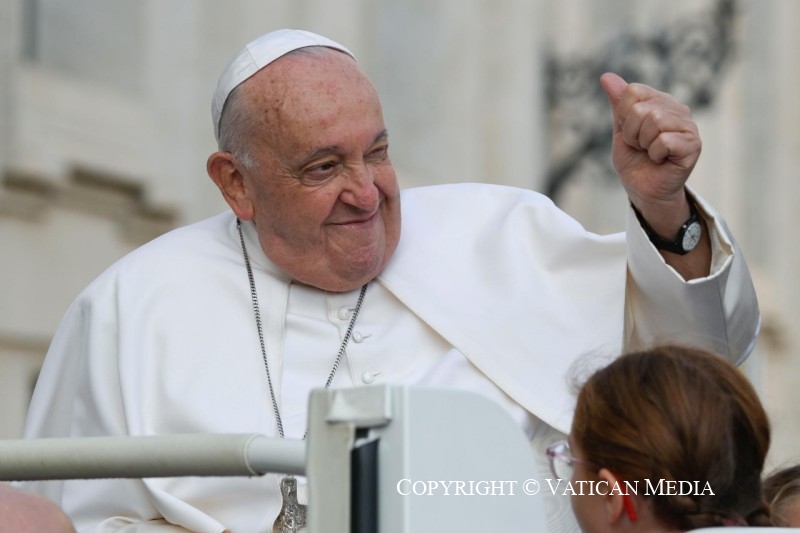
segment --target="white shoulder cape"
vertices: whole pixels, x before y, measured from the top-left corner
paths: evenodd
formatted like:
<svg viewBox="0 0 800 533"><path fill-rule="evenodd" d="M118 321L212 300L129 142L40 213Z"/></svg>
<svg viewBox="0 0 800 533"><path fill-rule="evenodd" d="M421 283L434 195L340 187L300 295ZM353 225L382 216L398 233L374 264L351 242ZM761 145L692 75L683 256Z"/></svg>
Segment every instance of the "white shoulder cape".
<svg viewBox="0 0 800 533"><path fill-rule="evenodd" d="M507 187L467 184L405 190L402 197L402 237L396 253L378 280L451 343L520 405L557 429L568 431L574 398L569 384L574 364L590 354L617 355L625 346L661 340L700 343L739 363L751 351L759 326L759 313L748 271L724 225L704 201L697 199L713 235L714 267L710 277L686 283L668 267L630 214L626 235L592 235L538 193ZM165 234L118 261L83 291L67 312L53 340L32 401L25 432L27 438L210 432L270 434L275 425L264 387L264 374L235 220L231 212ZM37 489L62 505L80 528L106 520L96 531L112 530L127 523L164 518L194 531L252 530L276 515L277 485L269 476L262 478L69 481L42 484ZM267 340L282 337L287 281L257 272ZM268 345L268 354L283 347Z"/></svg>

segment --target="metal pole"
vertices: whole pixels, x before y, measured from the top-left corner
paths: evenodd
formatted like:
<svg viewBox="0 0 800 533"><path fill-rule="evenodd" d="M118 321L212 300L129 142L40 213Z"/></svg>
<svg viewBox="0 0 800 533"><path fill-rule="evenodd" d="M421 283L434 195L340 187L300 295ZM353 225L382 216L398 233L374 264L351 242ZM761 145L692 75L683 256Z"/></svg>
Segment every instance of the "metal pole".
<svg viewBox="0 0 800 533"><path fill-rule="evenodd" d="M0 440L0 480L8 481L107 478L131 478L193 476L255 476L270 472L305 475L305 442L301 440L270 438L257 434L183 434L162 436L100 437Z"/></svg>

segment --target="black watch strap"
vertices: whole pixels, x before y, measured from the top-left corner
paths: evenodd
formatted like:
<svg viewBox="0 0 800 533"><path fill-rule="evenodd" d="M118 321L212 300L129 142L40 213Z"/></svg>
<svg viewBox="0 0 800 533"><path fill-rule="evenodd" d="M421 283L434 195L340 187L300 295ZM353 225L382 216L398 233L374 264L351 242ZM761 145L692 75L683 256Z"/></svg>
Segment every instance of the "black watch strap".
<svg viewBox="0 0 800 533"><path fill-rule="evenodd" d="M687 193L687 199L690 209L690 217L684 222L679 231L676 239L673 241L665 239L659 235L651 228L637 208L631 204L642 227L652 243L657 249L667 251L681 255L685 255L694 249L699 242L703 232L703 228L698 211L693 201Z"/></svg>

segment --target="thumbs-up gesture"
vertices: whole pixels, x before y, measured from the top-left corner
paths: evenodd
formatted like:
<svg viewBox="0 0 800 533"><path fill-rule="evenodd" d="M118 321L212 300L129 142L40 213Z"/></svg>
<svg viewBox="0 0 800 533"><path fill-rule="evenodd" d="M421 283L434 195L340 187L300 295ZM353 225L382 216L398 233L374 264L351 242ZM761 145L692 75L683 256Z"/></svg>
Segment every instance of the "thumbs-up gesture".
<svg viewBox="0 0 800 533"><path fill-rule="evenodd" d="M684 186L700 155L701 143L697 127L688 107L676 101L671 95L642 84L628 83L616 74L606 73L601 76L600 82L608 98L613 117L612 163L631 201L652 230L664 239L671 240L676 237L681 227L691 214ZM685 256L665 255L665 259L687 280L707 274L710 263L710 245L705 231L698 250Z"/></svg>
<svg viewBox="0 0 800 533"><path fill-rule="evenodd" d="M646 216L653 209L671 204L682 206L685 200L683 187L700 155L701 143L697 127L688 107L678 102L670 95L645 85L633 83L629 84L616 74L606 73L600 79L601 86L607 94L613 115L613 125L612 162L631 201ZM688 210L677 217L688 214Z"/></svg>

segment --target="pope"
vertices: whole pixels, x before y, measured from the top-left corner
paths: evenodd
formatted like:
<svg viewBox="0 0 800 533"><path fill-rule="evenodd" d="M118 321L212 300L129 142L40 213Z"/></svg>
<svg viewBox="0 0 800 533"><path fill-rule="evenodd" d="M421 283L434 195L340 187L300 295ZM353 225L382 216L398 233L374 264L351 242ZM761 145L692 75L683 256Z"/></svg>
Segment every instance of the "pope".
<svg viewBox="0 0 800 533"><path fill-rule="evenodd" d="M306 31L277 30L246 44L223 71L212 100L212 117L219 148L208 158L207 169L231 210L169 233L124 257L91 283L69 308L53 340L37 385L25 430L26 437L200 433L254 433L292 438L305 436L307 394L316 387L351 387L382 383L458 388L477 392L501 405L530 439L545 480L548 470L544 449L569 429L574 401L569 384L573 365L589 354L618 354L634 347L670 340L705 347L739 364L751 351L761 323L755 294L744 259L719 213L685 184L700 154L701 142L689 110L669 95L608 73L599 80L608 95L614 123L612 159L628 198L626 232L603 236L590 233L543 196L532 191L484 184L441 185L400 191L390 156L390 137L377 92L347 47ZM259 478L79 480L30 484L66 509L79 531L291 531L281 493L303 500L304 481L269 475ZM567 500L552 497L548 516L553 532L576 529Z"/></svg>

